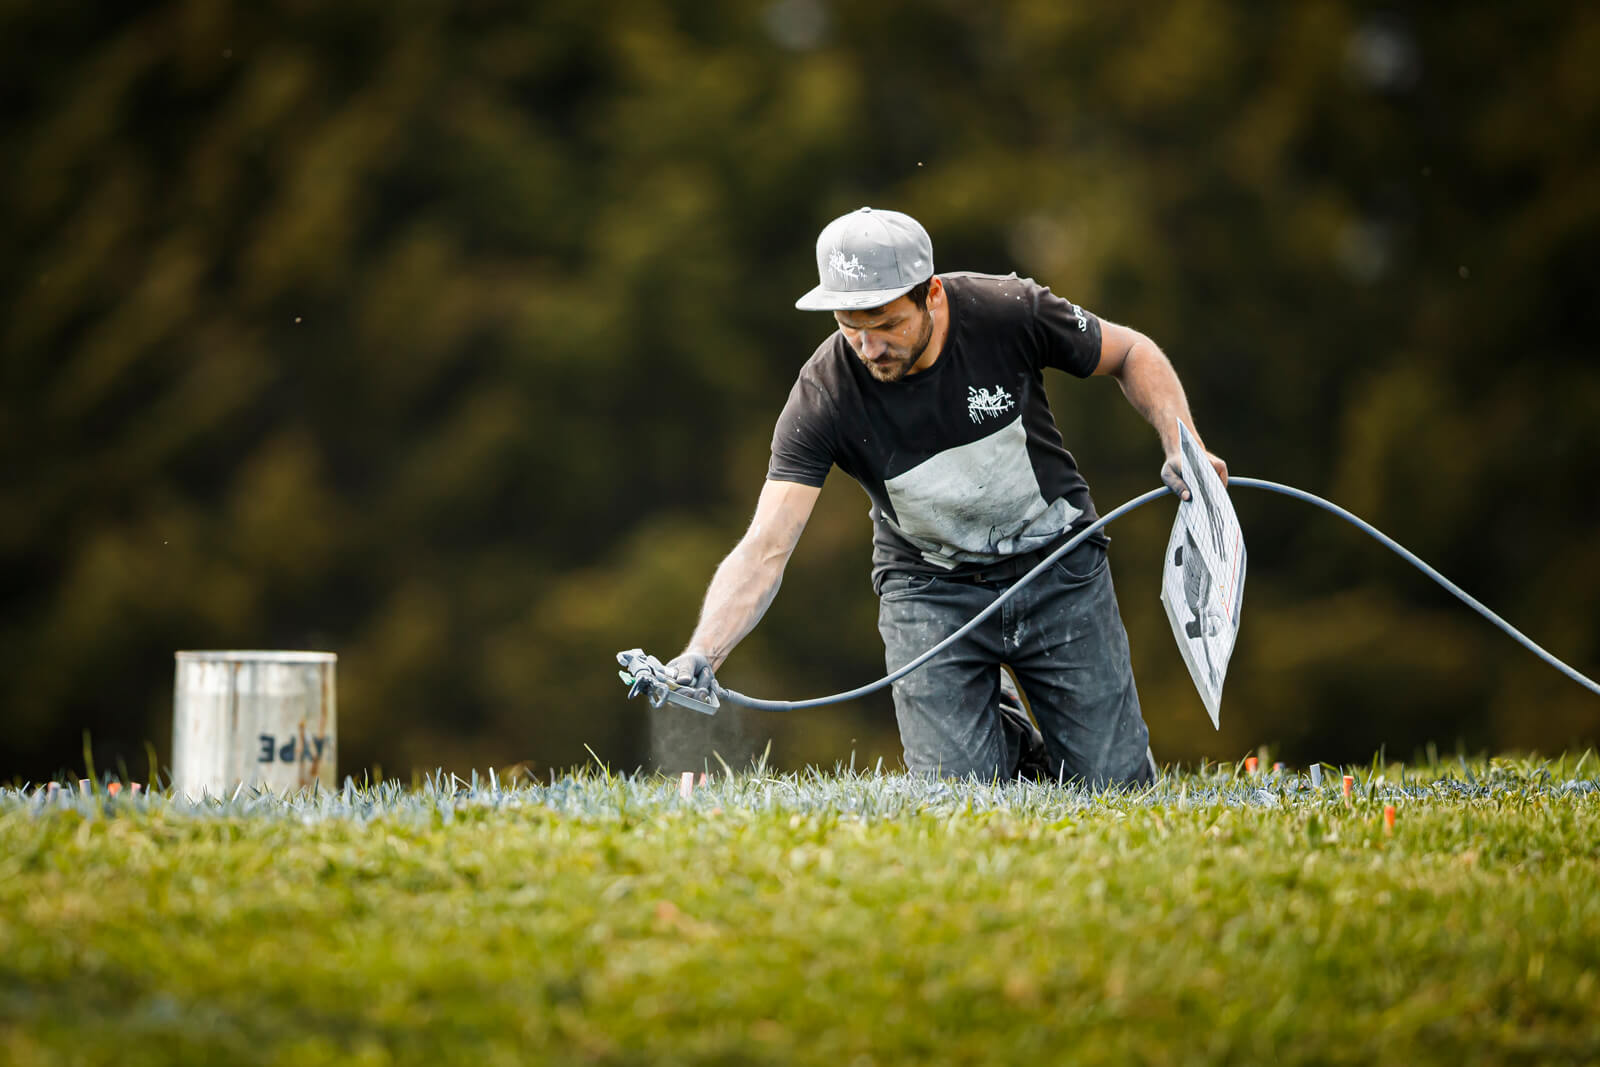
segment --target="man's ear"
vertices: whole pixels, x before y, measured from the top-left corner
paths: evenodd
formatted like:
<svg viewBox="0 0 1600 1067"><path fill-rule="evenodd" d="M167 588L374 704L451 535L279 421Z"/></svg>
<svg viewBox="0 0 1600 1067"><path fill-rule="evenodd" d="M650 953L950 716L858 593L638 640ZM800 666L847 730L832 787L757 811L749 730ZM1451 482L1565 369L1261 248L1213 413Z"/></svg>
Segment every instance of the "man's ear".
<svg viewBox="0 0 1600 1067"><path fill-rule="evenodd" d="M931 277L927 303L930 308L943 305L945 296L942 280L937 274Z"/></svg>

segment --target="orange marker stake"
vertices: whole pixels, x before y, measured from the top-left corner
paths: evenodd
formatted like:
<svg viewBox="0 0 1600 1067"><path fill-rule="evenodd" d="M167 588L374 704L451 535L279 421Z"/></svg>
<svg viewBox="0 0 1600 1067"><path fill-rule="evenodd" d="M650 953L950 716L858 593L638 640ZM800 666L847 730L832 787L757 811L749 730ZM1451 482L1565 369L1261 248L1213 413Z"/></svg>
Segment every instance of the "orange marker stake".
<svg viewBox="0 0 1600 1067"><path fill-rule="evenodd" d="M691 796L694 786L694 772L690 771L686 771L681 773L679 789L680 797L687 798Z"/></svg>
<svg viewBox="0 0 1600 1067"><path fill-rule="evenodd" d="M705 772L700 772L698 778L697 784L702 787L708 785L708 774Z"/></svg>
<svg viewBox="0 0 1600 1067"><path fill-rule="evenodd" d="M107 784L107 792L109 795L114 797L120 793L122 787L119 782L112 782Z"/></svg>
<svg viewBox="0 0 1600 1067"><path fill-rule="evenodd" d="M1274 762L1272 768L1273 772L1281 772L1285 765L1281 762Z"/></svg>
<svg viewBox="0 0 1600 1067"><path fill-rule="evenodd" d="M1384 811L1384 826L1386 834L1392 834L1394 828L1396 816L1396 808L1392 805L1386 805Z"/></svg>
<svg viewBox="0 0 1600 1067"><path fill-rule="evenodd" d="M1354 778L1349 774L1343 776L1342 789L1344 798L1348 801L1351 798Z"/></svg>
<svg viewBox="0 0 1600 1067"><path fill-rule="evenodd" d="M1257 773L1258 763L1258 758L1255 756L1248 756L1245 761L1245 769L1248 774L1253 775Z"/></svg>
<svg viewBox="0 0 1600 1067"><path fill-rule="evenodd" d="M131 783L131 790L134 795L138 795L141 791L142 787L140 783Z"/></svg>

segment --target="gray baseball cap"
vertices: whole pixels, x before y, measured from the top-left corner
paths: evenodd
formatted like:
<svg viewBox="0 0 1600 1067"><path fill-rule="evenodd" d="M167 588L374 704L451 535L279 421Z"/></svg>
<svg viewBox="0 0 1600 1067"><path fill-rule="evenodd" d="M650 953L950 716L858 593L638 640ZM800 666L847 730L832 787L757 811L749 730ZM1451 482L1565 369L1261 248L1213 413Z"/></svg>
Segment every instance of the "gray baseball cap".
<svg viewBox="0 0 1600 1067"><path fill-rule="evenodd" d="M899 212L862 207L827 224L817 240L816 255L820 284L798 300L795 306L803 310L852 310L878 307L888 303L934 275L931 241L925 229L914 218Z"/></svg>

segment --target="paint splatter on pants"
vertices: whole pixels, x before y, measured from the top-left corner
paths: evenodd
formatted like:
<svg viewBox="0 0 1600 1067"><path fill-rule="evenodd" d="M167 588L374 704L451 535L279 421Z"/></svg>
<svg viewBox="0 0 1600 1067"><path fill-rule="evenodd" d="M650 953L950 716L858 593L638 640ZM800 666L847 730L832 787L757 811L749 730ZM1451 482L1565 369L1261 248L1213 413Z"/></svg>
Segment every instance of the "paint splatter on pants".
<svg viewBox="0 0 1600 1067"><path fill-rule="evenodd" d="M1103 545L1087 541L1024 588L967 637L894 685L893 698L907 766L914 772L985 779L1014 777L1028 745L1025 725L1000 711L1000 664L1009 665L1018 678L1044 739L1051 775L1097 787L1151 782L1148 740L1132 672L1128 645ZM1013 582L979 583L895 572L882 580L879 621L888 670L895 670L956 630L1000 596Z"/></svg>

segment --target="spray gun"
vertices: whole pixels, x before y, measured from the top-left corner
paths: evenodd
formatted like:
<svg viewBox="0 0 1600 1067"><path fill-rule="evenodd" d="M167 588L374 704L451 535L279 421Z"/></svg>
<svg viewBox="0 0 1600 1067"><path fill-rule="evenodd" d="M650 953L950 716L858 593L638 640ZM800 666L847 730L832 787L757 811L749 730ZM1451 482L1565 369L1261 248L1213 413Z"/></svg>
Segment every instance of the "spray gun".
<svg viewBox="0 0 1600 1067"><path fill-rule="evenodd" d="M710 689L685 686L679 684L658 659L636 648L617 653L617 661L622 668L619 672L620 679L630 687L628 693L629 698L643 694L654 709L665 703L670 703L708 715L715 715L720 707L718 695Z"/></svg>

